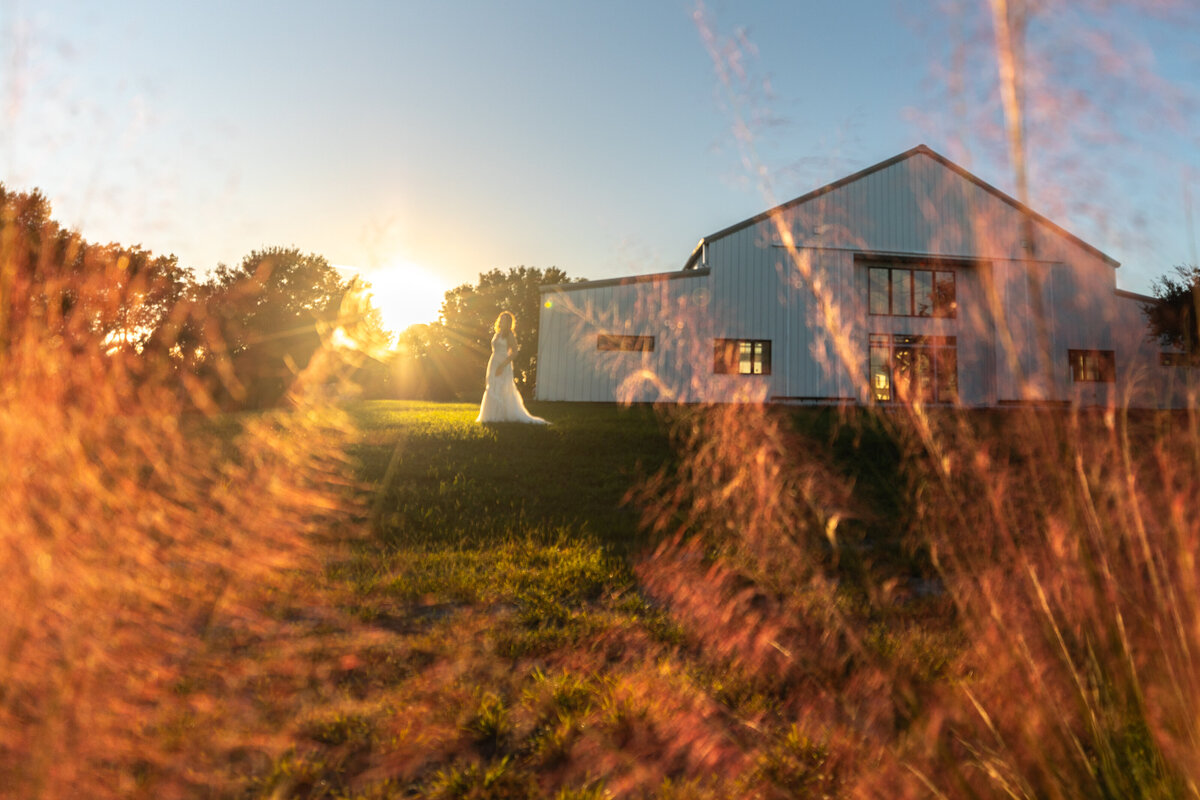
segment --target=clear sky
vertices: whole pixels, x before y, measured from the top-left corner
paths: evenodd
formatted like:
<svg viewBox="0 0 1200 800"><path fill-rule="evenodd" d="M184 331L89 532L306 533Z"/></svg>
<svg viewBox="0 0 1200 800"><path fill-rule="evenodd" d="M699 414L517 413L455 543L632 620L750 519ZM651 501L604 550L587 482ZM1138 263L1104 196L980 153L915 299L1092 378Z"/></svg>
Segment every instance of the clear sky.
<svg viewBox="0 0 1200 800"><path fill-rule="evenodd" d="M84 2L0 0L0 89L7 115L0 137L0 181L15 189L42 188L59 218L92 240L139 244L203 272L265 246L294 246L365 272L383 294L423 302L417 318L434 319L441 292L492 268L558 266L573 276L595 279L680 268L699 238L923 142L1007 192L1015 192L999 108L988 0L794 2L661 0L477 0ZM1029 120L1032 206L1120 261L1118 286L1140 292L1174 264L1197 263L1195 226L1200 213L1200 4L1194 0L1117 3L1106 0L1058 0L1030 23Z"/></svg>

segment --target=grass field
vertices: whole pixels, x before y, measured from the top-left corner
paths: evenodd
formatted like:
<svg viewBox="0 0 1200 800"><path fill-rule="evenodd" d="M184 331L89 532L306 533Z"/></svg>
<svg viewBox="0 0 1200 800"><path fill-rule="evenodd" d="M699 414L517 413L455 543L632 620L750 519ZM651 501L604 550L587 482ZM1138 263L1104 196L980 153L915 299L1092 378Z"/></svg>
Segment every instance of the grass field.
<svg viewBox="0 0 1200 800"><path fill-rule="evenodd" d="M1137 471L1133 451L1177 464L1188 452L1187 418L1150 414L1135 416L959 412L886 416L830 410L709 409L676 411L559 404L534 409L554 421L551 427L474 425L474 406L376 401L352 409L361 534L327 566L318 622L303 629L310 677L271 695L290 746L240 774L251 796L436 798L1022 796L1187 796L1186 782L1168 763L1147 704L1113 664L1134 656L1155 624L1128 608L1121 624L1086 591L1109 591L1129 547L1127 506L1157 499L1126 493L1114 470ZM1080 545L1078 530L1111 525L1112 542ZM1038 709L1010 710L1012 692L1038 698ZM1120 624L1131 626L1110 654L1101 645ZM1095 560L1107 559L1108 577L1096 577Z"/></svg>
<svg viewBox="0 0 1200 800"><path fill-rule="evenodd" d="M1159 535L1154 506L1176 507L1195 485L1194 419L1186 416L963 412L884 416L823 410L707 409L660 414L652 409L558 404L536 410L555 421L551 428L473 425L473 406L374 403L353 411L362 433L353 450L369 502L369 533L330 572L346 613L387 638L356 653L346 712L317 714L256 790L300 796L571 797L1188 796L1186 770L1167 761L1172 736L1157 728L1189 704L1153 711L1154 682L1185 695L1189 682L1166 679L1158 666L1142 650L1179 651L1163 638L1163 618L1190 618L1192 603L1165 595L1171 569L1156 577L1170 551L1191 551L1192 523ZM1157 556L1131 557L1136 530ZM1033 708L1012 707L1013 694L1037 699Z"/></svg>
<svg viewBox="0 0 1200 800"><path fill-rule="evenodd" d="M328 570L335 597L365 640L341 656L350 666L297 729L295 749L251 781L251 793L304 797L596 797L821 796L836 791L837 771L829 745L797 726L790 686L797 676L761 670L727 646L708 648L702 619L674 615L642 583L662 583L663 566L655 567L655 545L671 537L642 523L647 499L630 496L675 481L679 448L694 424L685 413L672 422L653 409L563 404L534 409L554 420L551 427L474 425L474 406L378 402L353 409L361 434L353 448L370 532ZM855 473L860 490L886 509L897 502L887 482L894 478L899 453L879 429L841 428L835 412L817 411L793 416L788 433ZM947 659L943 633L898 638L878 630L870 646L878 650L918 647L926 673L939 673ZM900 556L894 526L881 518L846 525L861 550L867 539L892 543L888 567L911 572L912 554ZM846 615L874 615L858 577L832 593ZM693 565L709 564L720 548L715 546ZM713 594L713 610L726 599Z"/></svg>
<svg viewBox="0 0 1200 800"><path fill-rule="evenodd" d="M26 603L0 626L10 655L1 664L0 797L73 797L83 785L96 797L394 798L1193 797L1200 772L1200 590L1194 563L1200 544L1200 428L1196 414L897 408L891 411L725 407L662 410L604 405L534 404L552 426L474 425L474 405L377 402L220 418L122 417L120 395L98 413L59 417L37 392L2 431L19 456L44 468L10 473L23 484L2 508L23 559L11 561L4 597Z"/></svg>
<svg viewBox="0 0 1200 800"><path fill-rule="evenodd" d="M255 785L263 795L281 791L290 796L386 796L407 791L437 797L605 796L605 774L571 756L576 745L617 752L630 724L626 672L656 669L656 654L677 643L681 633L637 592L632 563L648 542L625 496L646 477L668 466L672 457L664 422L650 409L620 409L610 406L554 406L552 427L474 425L474 406L378 402L353 410L362 435L352 449L362 482L369 534L328 571L345 611L381 640L355 652L344 701L354 710L318 713L294 750ZM380 764L399 765L385 780L372 779Z"/></svg>
<svg viewBox="0 0 1200 800"><path fill-rule="evenodd" d="M648 409L619 410L609 406L554 406L554 424L548 427L511 425L482 426L472 423L478 409L467 405L433 404L402 404L382 402L363 406L354 413L365 435L356 451L366 482L384 487L374 501L381 509L377 534L381 542L410 547L427 540L439 548L483 546L515 538L591 540L621 549L636 545L636 515L622 504L623 496L638 479L658 470L671 456L662 422Z"/></svg>

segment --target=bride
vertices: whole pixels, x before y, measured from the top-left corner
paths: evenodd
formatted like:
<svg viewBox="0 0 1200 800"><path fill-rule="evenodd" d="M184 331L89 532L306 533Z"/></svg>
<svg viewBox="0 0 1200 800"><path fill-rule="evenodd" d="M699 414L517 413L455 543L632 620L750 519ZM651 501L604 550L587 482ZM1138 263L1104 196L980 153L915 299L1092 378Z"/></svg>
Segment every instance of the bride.
<svg viewBox="0 0 1200 800"><path fill-rule="evenodd" d="M546 420L532 415L528 412L515 385L512 364L517 351L517 345L514 329L514 317L509 311L502 311L494 324L495 333L491 341L491 354L487 366L485 391L476 423L512 422L548 424Z"/></svg>

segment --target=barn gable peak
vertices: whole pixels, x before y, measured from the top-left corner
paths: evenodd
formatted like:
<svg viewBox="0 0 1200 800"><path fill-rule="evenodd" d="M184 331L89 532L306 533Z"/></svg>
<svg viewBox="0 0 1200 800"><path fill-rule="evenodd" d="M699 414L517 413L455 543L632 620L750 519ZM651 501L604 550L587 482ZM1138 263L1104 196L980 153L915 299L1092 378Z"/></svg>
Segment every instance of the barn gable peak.
<svg viewBox="0 0 1200 800"><path fill-rule="evenodd" d="M766 220L771 219L794 207L919 155L926 156L1001 200L1021 213L1098 257L1115 269L1120 263L1006 193L979 178L967 170L924 144L918 145L895 156L825 185L754 216L702 238L685 263L684 270L700 267L705 245Z"/></svg>

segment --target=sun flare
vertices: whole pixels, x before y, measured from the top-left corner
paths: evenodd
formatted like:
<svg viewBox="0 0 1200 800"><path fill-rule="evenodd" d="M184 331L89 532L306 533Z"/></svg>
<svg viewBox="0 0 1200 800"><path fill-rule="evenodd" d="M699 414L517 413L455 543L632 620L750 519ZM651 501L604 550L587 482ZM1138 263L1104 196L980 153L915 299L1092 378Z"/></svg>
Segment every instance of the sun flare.
<svg viewBox="0 0 1200 800"><path fill-rule="evenodd" d="M399 334L411 325L419 323L431 323L437 319L445 293L450 287L445 280L428 268L410 262L396 261L386 266L358 271L359 276L370 285L368 293L371 297L371 303L380 311L385 327L394 334Z"/></svg>

